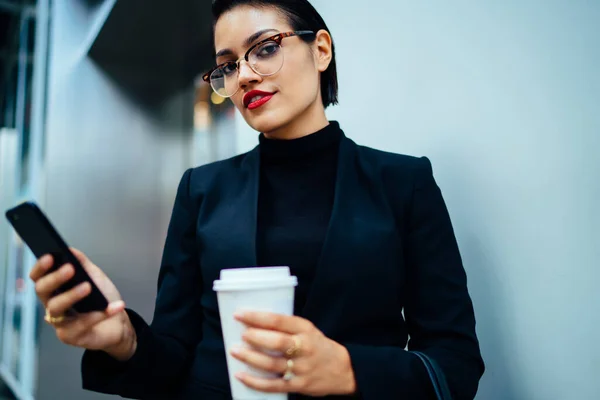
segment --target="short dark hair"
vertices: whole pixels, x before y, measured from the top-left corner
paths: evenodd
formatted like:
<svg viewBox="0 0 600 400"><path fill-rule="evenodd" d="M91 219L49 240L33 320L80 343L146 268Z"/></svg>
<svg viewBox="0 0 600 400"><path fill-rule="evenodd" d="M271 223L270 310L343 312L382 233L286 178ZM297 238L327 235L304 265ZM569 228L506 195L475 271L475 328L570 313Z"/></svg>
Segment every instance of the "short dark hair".
<svg viewBox="0 0 600 400"><path fill-rule="evenodd" d="M214 0L212 6L213 19L215 24L222 14L238 6L245 5L257 7L273 7L278 9L288 20L288 22L294 31L303 30L310 30L316 33L320 30L323 29L329 32L327 25L321 16L308 0ZM335 54L335 49L332 38L332 59L327 69L321 73L321 89L322 99L325 109L330 105L338 104L338 84ZM315 35L303 35L298 37L307 43L313 43L316 38Z"/></svg>

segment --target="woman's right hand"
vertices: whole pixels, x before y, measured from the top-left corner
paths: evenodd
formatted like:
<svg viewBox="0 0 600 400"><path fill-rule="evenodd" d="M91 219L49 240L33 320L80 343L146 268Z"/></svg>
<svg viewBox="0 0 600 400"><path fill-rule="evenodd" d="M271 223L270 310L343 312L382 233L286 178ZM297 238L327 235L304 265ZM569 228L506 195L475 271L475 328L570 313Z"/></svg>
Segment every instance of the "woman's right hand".
<svg viewBox="0 0 600 400"><path fill-rule="evenodd" d="M107 309L103 311L69 314L63 321L52 324L56 331L57 336L63 343L92 350L102 350L121 361L127 360L133 356L137 345L135 331L124 309L125 305L116 287L103 271L88 259L81 251L71 248L72 252L78 259L86 271L109 302ZM36 294L48 312L54 317L65 315L72 306L91 292L91 285L87 282L78 285L66 292L53 296L54 291L74 276L74 267L70 264L65 264L55 271L47 273L53 264L53 259L51 255L46 255L38 259L29 276L35 283Z"/></svg>

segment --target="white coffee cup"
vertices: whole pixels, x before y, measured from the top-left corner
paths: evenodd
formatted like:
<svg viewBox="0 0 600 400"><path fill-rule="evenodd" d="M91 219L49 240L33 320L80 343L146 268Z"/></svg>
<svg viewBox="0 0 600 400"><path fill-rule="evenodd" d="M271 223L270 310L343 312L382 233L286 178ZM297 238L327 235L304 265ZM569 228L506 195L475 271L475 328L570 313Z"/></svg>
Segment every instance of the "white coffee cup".
<svg viewBox="0 0 600 400"><path fill-rule="evenodd" d="M247 387L234 376L237 372L245 372L258 377L271 378L276 378L277 375L253 368L231 356L230 351L234 346L249 347L242 339L242 334L247 329L245 325L234 319L234 313L240 311L265 311L279 314L292 315L293 313L295 287L297 286L297 278L290 275L289 267L252 267L248 268L225 269L221 271L219 280L214 281L213 288L217 293L222 330L226 352L228 371L233 400L287 400L287 393L266 393L257 391Z"/></svg>

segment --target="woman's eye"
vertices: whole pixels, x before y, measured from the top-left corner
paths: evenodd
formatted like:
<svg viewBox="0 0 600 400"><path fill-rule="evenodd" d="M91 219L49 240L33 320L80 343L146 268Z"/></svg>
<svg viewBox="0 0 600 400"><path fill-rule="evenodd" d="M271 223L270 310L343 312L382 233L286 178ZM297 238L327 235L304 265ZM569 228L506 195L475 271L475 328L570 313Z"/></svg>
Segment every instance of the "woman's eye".
<svg viewBox="0 0 600 400"><path fill-rule="evenodd" d="M273 55L277 53L279 49L279 46L274 42L270 43L267 43L258 47L256 54L260 57L268 57Z"/></svg>
<svg viewBox="0 0 600 400"><path fill-rule="evenodd" d="M226 75L230 75L236 72L237 68L237 65L234 63L229 63L222 66L223 73Z"/></svg>

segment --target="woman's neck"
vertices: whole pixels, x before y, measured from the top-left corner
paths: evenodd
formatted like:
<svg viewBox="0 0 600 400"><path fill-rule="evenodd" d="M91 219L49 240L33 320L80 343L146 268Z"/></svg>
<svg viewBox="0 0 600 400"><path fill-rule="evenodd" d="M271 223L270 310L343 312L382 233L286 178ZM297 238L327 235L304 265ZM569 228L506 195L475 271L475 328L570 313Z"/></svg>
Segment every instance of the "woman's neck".
<svg viewBox="0 0 600 400"><path fill-rule="evenodd" d="M264 136L269 139L290 140L306 136L321 130L329 124L322 102L318 101L312 105L303 113L286 124L270 132L264 132Z"/></svg>

